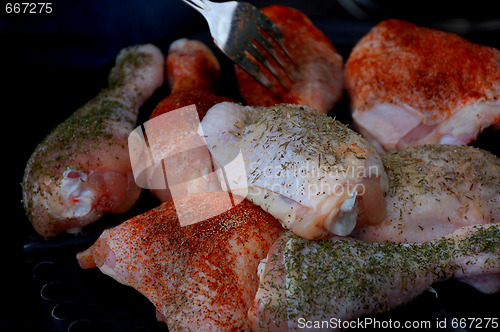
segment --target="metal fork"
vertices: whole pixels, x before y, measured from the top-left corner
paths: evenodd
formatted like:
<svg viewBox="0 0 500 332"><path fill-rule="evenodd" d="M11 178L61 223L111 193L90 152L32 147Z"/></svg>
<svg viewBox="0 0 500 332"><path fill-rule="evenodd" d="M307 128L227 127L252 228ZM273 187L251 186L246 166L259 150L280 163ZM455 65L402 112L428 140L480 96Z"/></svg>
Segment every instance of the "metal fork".
<svg viewBox="0 0 500 332"><path fill-rule="evenodd" d="M294 80L295 64L283 45L284 36L275 24L263 13L250 3L237 1L233 1L217 3L206 0L181 0L202 14L208 23L211 35L219 49L257 81L272 92L277 91L277 87L271 81L279 82L286 90ZM276 80L270 80L266 75L265 70L261 70L261 66L274 76ZM266 56L267 52L271 57Z"/></svg>

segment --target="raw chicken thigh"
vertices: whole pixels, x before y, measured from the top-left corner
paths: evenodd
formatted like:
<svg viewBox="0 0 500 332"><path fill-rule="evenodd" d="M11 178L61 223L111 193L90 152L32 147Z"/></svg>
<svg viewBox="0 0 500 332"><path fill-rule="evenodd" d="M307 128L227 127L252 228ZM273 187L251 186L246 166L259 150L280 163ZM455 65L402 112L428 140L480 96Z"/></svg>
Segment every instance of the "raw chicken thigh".
<svg viewBox="0 0 500 332"><path fill-rule="evenodd" d="M97 220L106 212L121 213L129 209L139 197L141 189L135 184L130 163L127 144L128 135L133 129L137 118L139 107L163 84L164 56L156 46L149 44L126 48L119 53L109 76L109 86L100 92L97 96L75 112L68 119L53 130L38 146L27 163L22 184L24 205L27 214L37 232L46 237L65 231L74 232Z"/></svg>
<svg viewBox="0 0 500 332"><path fill-rule="evenodd" d="M275 89L270 90L261 85L235 64L235 72L240 93L247 105L258 106L271 106L281 103L292 103L306 105L325 113L329 112L340 99L343 93L344 86L343 79L343 59L326 35L313 25L309 18L298 10L289 7L278 5L261 8L264 14L275 23L284 36L283 44L294 62L295 65L285 64L289 72L293 73L294 82L286 80L282 81L288 89L284 88L270 72L261 66L261 70L269 79ZM279 73L283 69L269 57L271 62Z"/></svg>
<svg viewBox="0 0 500 332"><path fill-rule="evenodd" d="M387 196L387 219L376 225L362 225L351 232L352 237L371 242L384 241L403 242L426 242L449 234L462 227L479 224L500 223L500 159L486 151L467 146L437 145L425 145L383 154L382 158L391 189ZM500 291L500 275L483 276L460 281L462 281L485 293L492 293Z"/></svg>
<svg viewBox="0 0 500 332"><path fill-rule="evenodd" d="M260 273L260 285L249 313L249 318L253 330L272 331L300 330L300 320L312 322L332 322L327 328L323 325L323 330L339 330L338 321L348 321L368 314L382 312L406 303L425 291L434 282L454 278L462 278L500 272L500 224L490 224L465 227L448 236L424 243L403 244L388 242L368 243L348 237L334 237L328 240L307 241L287 232L272 246L267 257L259 267ZM330 318L337 318L333 323Z"/></svg>
<svg viewBox="0 0 500 332"><path fill-rule="evenodd" d="M425 144L467 144L475 139L482 130L492 125L498 126L500 122L500 50L471 43L454 34L417 26L411 23L398 20L388 20L380 23L358 42L352 51L346 63L345 74L346 85L351 99L353 121L361 133L385 150L390 150Z"/></svg>
<svg viewBox="0 0 500 332"><path fill-rule="evenodd" d="M97 266L101 271L123 284L132 286L149 299L156 307L158 319L167 323L170 331L188 330L201 331L249 331L247 314L258 286L257 268L260 260L265 257L269 248L284 231L279 222L260 208L245 200L241 204L218 216L190 226L181 227L172 201L164 203L159 207L129 220L114 228L104 231L95 244L85 251L78 254L79 263L84 268L93 268ZM185 205L191 209L191 213L196 214L224 207L226 201L224 192L213 192L205 194L192 195L183 199Z"/></svg>
<svg viewBox="0 0 500 332"><path fill-rule="evenodd" d="M333 235L348 235L355 226L358 215L362 215L365 223L378 223L385 218L384 194L388 187L387 180L381 161L374 147L362 137L338 121L309 107L283 104L272 107L246 107L233 103L220 103L211 108L201 123L211 154L221 170L238 156L242 156L247 174L241 175L240 170L226 168L224 176L231 192L245 196L281 221L284 226L307 240Z"/></svg>

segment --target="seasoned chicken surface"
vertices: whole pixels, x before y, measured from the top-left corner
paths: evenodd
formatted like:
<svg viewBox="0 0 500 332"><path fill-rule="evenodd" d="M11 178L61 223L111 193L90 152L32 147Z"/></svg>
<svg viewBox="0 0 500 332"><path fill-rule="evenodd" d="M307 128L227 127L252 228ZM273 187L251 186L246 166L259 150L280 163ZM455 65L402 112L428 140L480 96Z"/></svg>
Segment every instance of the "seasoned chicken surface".
<svg viewBox="0 0 500 332"><path fill-rule="evenodd" d="M53 130L37 147L28 161L22 183L24 208L36 231L42 236L49 237L65 231L73 232L88 224L98 220L105 212L122 213L129 209L136 201L142 190L134 183L126 139L136 123L139 107L163 84L164 56L156 46L149 44L126 48L119 53L109 76L109 86Z"/></svg>
<svg viewBox="0 0 500 332"><path fill-rule="evenodd" d="M151 119L175 109L193 104L197 107L200 119L202 119L210 107L220 102L233 100L226 97L218 95L221 76L221 70L219 62L213 53L206 45L199 41L184 38L175 41L170 45L166 59L166 78L171 89L170 94L161 101L155 108L150 117Z"/></svg>
<svg viewBox="0 0 500 332"><path fill-rule="evenodd" d="M424 144L466 144L474 140L484 128L500 124L500 50L475 44L465 40L457 35L415 25L411 23L398 20L388 20L380 23L359 41L352 51L346 63L345 74L346 85L351 99L353 121L361 133L384 149L389 150Z"/></svg>
<svg viewBox="0 0 500 332"><path fill-rule="evenodd" d="M479 224L500 223L500 162L499 158L483 150L467 146L437 145L425 145L383 154L382 158L389 181L390 189L386 197L387 207L387 218L378 225L363 225L355 229L351 234L355 238L370 242L384 241L403 242L426 242L449 234L462 227ZM500 275L483 276L462 280L484 293L492 293L500 291Z"/></svg>
<svg viewBox="0 0 500 332"><path fill-rule="evenodd" d="M500 224L494 224L470 226L460 229L448 236L424 243L403 244L391 242L368 243L349 237L334 237L328 240L308 241L287 232L272 246L266 260L262 262L259 288L249 313L249 320L254 331L279 331L300 330L300 321L330 321L331 317L343 321L355 319L364 315L386 311L408 302L426 290L434 282L451 278L462 278L500 272ZM340 330L332 324L328 330Z"/></svg>
<svg viewBox="0 0 500 332"><path fill-rule="evenodd" d="M122 284L132 286L149 299L156 307L158 319L167 323L169 331L249 331L247 312L250 307L258 286L257 268L260 260L265 257L269 248L284 230L278 221L258 207L245 200L241 204L218 216L190 226L180 227L173 202L166 202L157 208L129 220L114 228L104 231L94 245L78 255L79 264L86 269L96 267ZM191 209L191 213L197 214L219 208L226 203L224 192L214 192L205 194L193 195L184 198L184 204Z"/></svg>
<svg viewBox="0 0 500 332"><path fill-rule="evenodd" d="M258 106L271 106L281 103L288 103L306 105L325 113L328 113L341 98L344 86L343 81L343 59L332 44L328 37L315 26L306 15L296 9L279 5L274 5L260 9L276 24L284 36L283 44L293 61L294 65L285 62L285 66L289 72L293 72L293 81L285 80L281 82L286 86L288 90L267 70L260 65L261 70L276 88L272 91L265 88L256 81L239 67L235 64L235 72L240 93L247 105ZM282 72L282 68L269 56L270 61L278 72Z"/></svg>
<svg viewBox="0 0 500 332"><path fill-rule="evenodd" d="M365 223L379 223L385 216L384 193L387 189L387 179L380 159L374 147L362 137L338 121L309 107L283 104L272 107L246 107L233 103L220 103L211 108L201 123L212 156L221 169L241 154L247 173L242 176L239 170L226 169L225 177L230 190L236 194L244 192L246 197L280 220L284 226L300 236L310 240L334 234L347 235L353 230L359 215Z"/></svg>
<svg viewBox="0 0 500 332"><path fill-rule="evenodd" d="M462 227L478 224L493 223L500 223L500 159L487 151L468 146L438 145L425 145L387 153L381 155L385 170L389 180L389 190L386 197L387 215L384 221L376 225L363 225L356 228L351 235L364 241L426 242L449 234Z"/></svg>
<svg viewBox="0 0 500 332"><path fill-rule="evenodd" d="M179 39L171 44L166 58L167 80L172 92L155 107L145 128L154 136L149 143L159 161L170 157L175 151L185 147L190 139L189 134L191 127L196 126L206 113L210 107L218 103L232 100L217 94L221 73L220 65L216 57L206 45L199 41L187 39ZM171 177L185 180L194 178L197 174L190 174L186 177L186 169L196 169L198 173L198 180L176 191L176 195L181 196L194 192L210 191L220 189L215 175L209 176L213 169L208 150L199 148L196 152L192 150L189 154L177 159L167 159L168 164L168 170L172 172ZM172 193L164 172L164 164L158 162L147 170L148 174L147 187L163 202L172 199ZM195 121L186 121L181 117L174 118L159 122L155 124L153 119L166 113L189 105L194 105L199 118ZM158 127L168 127L176 132L175 136L170 132L165 135L163 130Z"/></svg>

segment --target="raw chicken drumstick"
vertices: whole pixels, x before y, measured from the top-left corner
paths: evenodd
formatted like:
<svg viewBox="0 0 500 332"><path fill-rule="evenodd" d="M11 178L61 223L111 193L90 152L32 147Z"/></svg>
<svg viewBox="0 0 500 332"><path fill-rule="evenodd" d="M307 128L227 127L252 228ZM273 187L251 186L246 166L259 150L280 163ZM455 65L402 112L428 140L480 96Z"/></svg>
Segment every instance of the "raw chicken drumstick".
<svg viewBox="0 0 500 332"><path fill-rule="evenodd" d="M424 144L467 144L475 139L480 132L487 127L500 124L500 50L472 43L454 34L418 26L411 23L398 20L388 20L380 23L358 42L352 51L346 63L345 74L346 85L351 99L353 121L361 133L384 149L389 150Z"/></svg>
<svg viewBox="0 0 500 332"><path fill-rule="evenodd" d="M387 207L387 216L384 221L376 225L365 224L356 228L350 235L356 238L370 242L386 241L401 242L424 242L448 235L462 227L479 224L500 223L500 159L488 152L469 146L435 145L425 145L382 154L382 159L389 181L390 189L386 197ZM500 291L500 275L490 276L482 276L478 279L462 280L483 292L490 293Z"/></svg>
<svg viewBox="0 0 500 332"><path fill-rule="evenodd" d="M206 45L199 41L186 39L179 39L171 44L166 59L166 78L171 90L170 94L157 105L151 114L150 119L154 118L165 113L188 105L195 104L201 121L209 108L218 103L226 101L232 101L231 99L217 95L221 77L221 72L220 65L216 57Z"/></svg>
<svg viewBox="0 0 500 332"><path fill-rule="evenodd" d="M194 104L200 120L204 117L209 108L218 103L233 100L216 94L218 89L221 72L220 65L217 59L207 46L196 40L180 39L171 44L166 58L167 78L171 90L170 94L157 105L150 116L150 120L171 111ZM166 182L161 163L157 163L155 167L149 168L148 175L149 186L154 195L164 202L173 198L167 186L158 185ZM186 168L197 168L207 174L212 172L211 163L207 154L200 150L197 155L191 154L191 159L182 161L185 165L178 164L174 167L180 170L176 177L181 178ZM155 153L162 159L183 142L182 135L179 134L176 141L171 140L167 142L157 136L158 142L155 147ZM196 190L202 190L200 186L205 186L205 190L218 189L214 185L206 184L211 181L201 182L200 179ZM183 123L176 123L176 130L181 131Z"/></svg>
<svg viewBox="0 0 500 332"><path fill-rule="evenodd" d="M451 278L460 278L492 273L500 273L500 224L490 224L465 227L448 236L439 238L431 242L423 243L403 244L388 242L368 243L348 237L335 237L329 240L307 241L287 232L272 246L267 257L259 268L260 272L260 284L249 315L253 330L272 331L300 330L300 320L314 322L337 320L333 322L348 321L369 314L382 312L406 303L422 293L433 283ZM327 330L341 330L338 325L331 325Z"/></svg>
<svg viewBox="0 0 500 332"><path fill-rule="evenodd" d="M357 223L358 211L364 212L363 222L378 223L385 218L385 207L384 192L388 189L387 180L380 158L374 147L362 137L338 121L307 106L282 104L271 107L251 107L227 102L218 104L211 108L201 123L207 143L216 165L222 168L240 154L244 162L246 174L241 175L240 170L226 169L227 183L231 192L246 197L281 221L284 227L309 240L332 235L348 235Z"/></svg>
<svg viewBox="0 0 500 332"><path fill-rule="evenodd" d="M271 82L277 88L273 92L262 86L239 67L235 64L235 72L240 93L247 105L258 106L271 106L281 103L292 103L306 105L325 113L329 112L340 99L343 93L343 60L328 38L312 23L308 17L296 9L279 5L275 5L262 8L262 12L272 20L284 35L283 43L295 65L288 64L288 70L293 72L294 83L286 80L284 84L290 87L287 91L267 70L260 66L261 70L268 73ZM283 70L276 62L274 66L278 71Z"/></svg>
<svg viewBox="0 0 500 332"><path fill-rule="evenodd" d="M73 232L97 220L106 212L121 213L129 209L139 197L141 190L134 182L127 145L128 135L134 127L140 106L163 84L164 56L156 46L149 44L126 48L119 53L109 76L109 86L52 131L38 146L28 161L22 183L24 207L36 231L42 236L49 237L64 231Z"/></svg>
<svg viewBox="0 0 500 332"><path fill-rule="evenodd" d="M132 286L149 299L156 307L158 320L166 322L170 331L186 330L201 331L249 331L247 314L258 286L257 268L259 261L265 257L269 248L284 230L278 221L258 207L245 200L241 204L222 214L194 225L180 227L173 201L166 202L159 207L129 220L114 228L104 231L94 245L78 255L79 264L85 268L99 267L101 271L123 284ZM213 192L205 194L191 195L183 199L186 206L190 207L192 213L197 214L201 211L209 211L225 204L226 196L224 192Z"/></svg>

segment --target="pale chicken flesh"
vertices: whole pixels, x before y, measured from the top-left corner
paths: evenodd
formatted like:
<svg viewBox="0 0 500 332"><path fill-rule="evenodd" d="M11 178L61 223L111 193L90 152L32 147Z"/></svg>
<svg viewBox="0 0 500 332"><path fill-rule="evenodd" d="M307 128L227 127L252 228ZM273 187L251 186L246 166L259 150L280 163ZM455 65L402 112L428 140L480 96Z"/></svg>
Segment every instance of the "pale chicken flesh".
<svg viewBox="0 0 500 332"><path fill-rule="evenodd" d="M260 267L260 285L252 307L249 312L249 318L253 331L289 331L300 330L301 322L326 322L328 326L322 325L324 330L340 330L335 322L352 320L367 314L383 312L408 302L429 288L433 282L454 278L462 278L500 272L500 224L495 224L469 226L461 229L448 236L439 238L430 242L406 244L389 242L368 243L349 237L334 237L328 240L307 241L287 232L271 247L270 253ZM329 326L332 318L337 320Z"/></svg>
<svg viewBox="0 0 500 332"><path fill-rule="evenodd" d="M280 220L284 226L300 236L309 239L315 239L333 234L346 235L352 231L359 216L370 223L381 222L385 216L384 194L388 187L387 180L381 161L374 147L362 137L338 121L307 106L281 104L274 107L253 107L230 103L220 103L210 109L201 124L210 152L218 168L222 169L238 156L242 156L246 172L242 177L241 170L225 169L226 189L246 197Z"/></svg>
<svg viewBox="0 0 500 332"><path fill-rule="evenodd" d="M415 25L411 23L398 20L387 20L378 24L355 45L346 63L345 74L346 86L351 98L353 122L361 133L383 149L392 150L411 146L427 144L467 144L476 139L479 133L489 126L498 126L500 122L500 50L471 43L457 35Z"/></svg>
<svg viewBox="0 0 500 332"><path fill-rule="evenodd" d="M162 52L154 45L148 44L126 48L119 53L109 76L109 86L101 91L98 95L71 115L68 119L55 128L38 146L28 161L22 184L24 208L36 231L43 236L53 236L61 232L76 232L86 225L97 220L106 212L122 213L129 209L139 197L141 190L134 182L127 146L128 135L134 127L140 106L163 84L164 58Z"/></svg>
<svg viewBox="0 0 500 332"><path fill-rule="evenodd" d="M172 201L164 203L159 207L129 220L114 228L106 230L91 248L77 255L80 265L84 268L96 267L119 282L133 287L149 299L156 307L158 320L166 322L170 331L249 331L247 314L258 286L257 266L266 255L269 248L284 231L277 220L249 201L245 200L234 208L227 207L227 212L193 225L181 227ZM210 192L212 193L191 195L183 199L183 203L188 206L193 214L213 210L226 205L226 192Z"/></svg>
<svg viewBox="0 0 500 332"><path fill-rule="evenodd" d="M389 181L390 189L386 197L387 215L384 221L377 225L361 224L352 232L351 236L369 242L385 241L402 242L426 242L449 234L462 227L479 224L500 223L500 159L487 151L468 146L438 145L425 145L382 154L382 158ZM500 276L492 276L489 280L483 275L480 280L463 280L481 291L488 293L500 291Z"/></svg>

